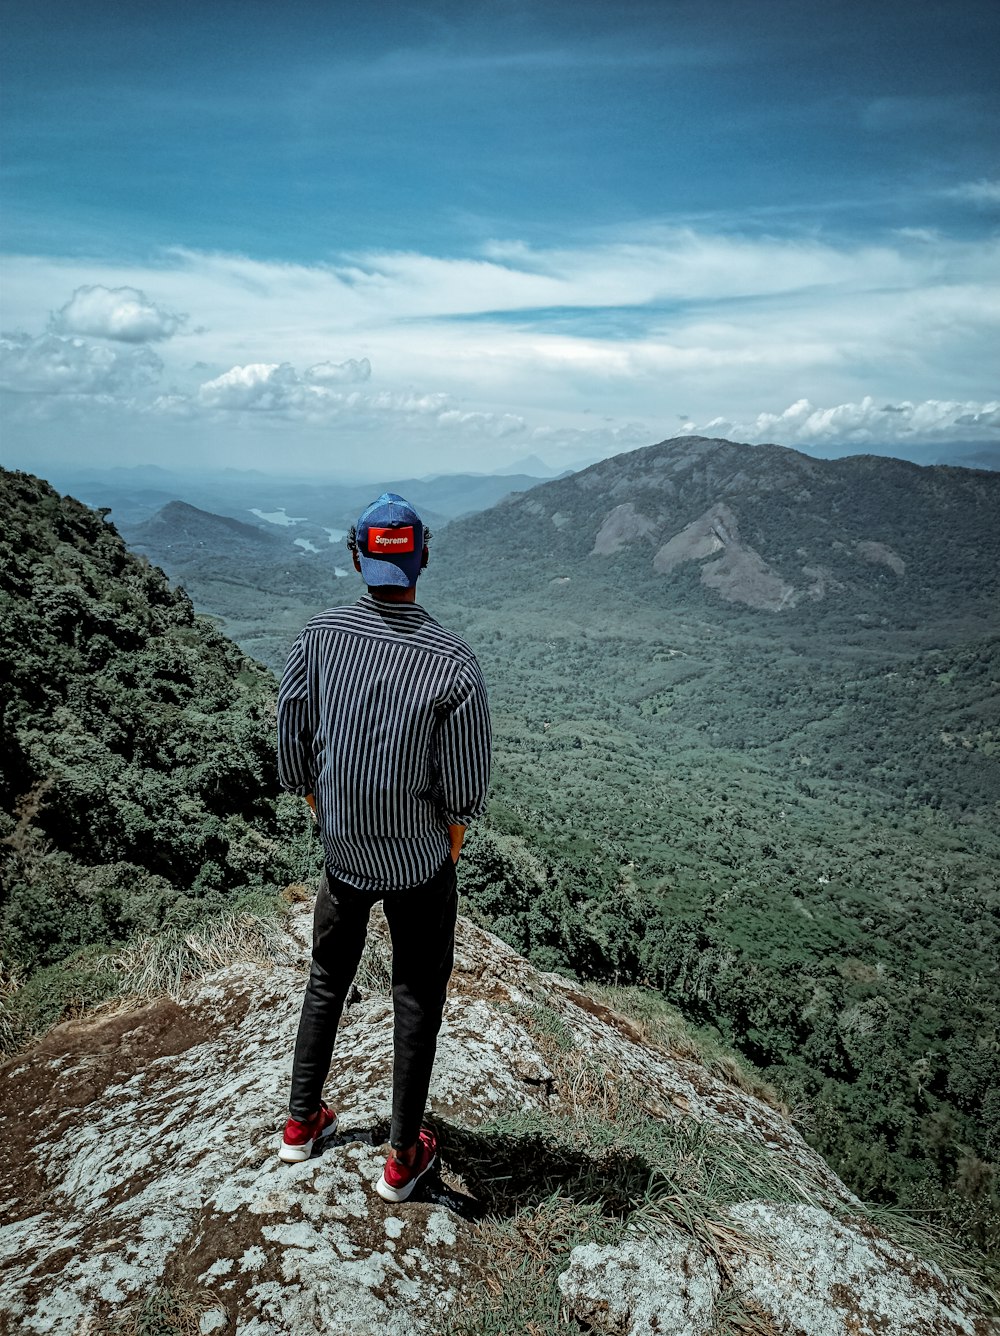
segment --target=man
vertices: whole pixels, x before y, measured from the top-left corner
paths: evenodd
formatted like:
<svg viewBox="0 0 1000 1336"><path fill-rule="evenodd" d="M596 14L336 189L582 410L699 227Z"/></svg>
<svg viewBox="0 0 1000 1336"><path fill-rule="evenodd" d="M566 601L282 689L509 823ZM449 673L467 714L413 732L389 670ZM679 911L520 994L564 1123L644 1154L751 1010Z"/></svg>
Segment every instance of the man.
<svg viewBox="0 0 1000 1336"><path fill-rule="evenodd" d="M364 947L370 909L381 898L391 934L394 1049L391 1152L376 1190L388 1201L404 1201L436 1160L436 1139L422 1121L453 957L457 899L456 867L467 826L485 807L492 739L486 691L475 654L461 638L445 630L415 601L416 581L428 562L427 538L420 517L402 497L385 492L363 512L347 542L369 592L351 606L330 609L311 620L293 645L278 692L278 763L281 786L309 800L322 837L326 863L315 906L313 957L296 1040L289 1112L279 1156L290 1163L308 1158L317 1139L336 1131L337 1115L320 1099L343 1007Z"/></svg>

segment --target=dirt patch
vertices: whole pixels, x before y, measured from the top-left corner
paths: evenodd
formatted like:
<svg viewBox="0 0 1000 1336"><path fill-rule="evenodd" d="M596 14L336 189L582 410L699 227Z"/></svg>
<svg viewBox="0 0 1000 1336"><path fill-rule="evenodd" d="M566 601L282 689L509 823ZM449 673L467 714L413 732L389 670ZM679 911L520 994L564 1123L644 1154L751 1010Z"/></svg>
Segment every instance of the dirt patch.
<svg viewBox="0 0 1000 1336"><path fill-rule="evenodd" d="M0 1193L20 1197L19 1206L9 1219L22 1219L34 1213L53 1192L50 1182L36 1169L33 1148L41 1128L50 1136L63 1124L73 1124L81 1110L100 1098L110 1084L122 1084L156 1058L175 1056L216 1036L218 1023L187 1010L167 998L130 1013L73 1020L54 1028L37 1045L9 1060L0 1070L6 1119L4 1169L0 1169Z"/></svg>
<svg viewBox="0 0 1000 1336"><path fill-rule="evenodd" d="M584 1011L616 1029L625 1037L638 1044L645 1044L646 1042L641 1031L625 1017L613 1011L589 996L571 989L566 989L564 993L565 998Z"/></svg>

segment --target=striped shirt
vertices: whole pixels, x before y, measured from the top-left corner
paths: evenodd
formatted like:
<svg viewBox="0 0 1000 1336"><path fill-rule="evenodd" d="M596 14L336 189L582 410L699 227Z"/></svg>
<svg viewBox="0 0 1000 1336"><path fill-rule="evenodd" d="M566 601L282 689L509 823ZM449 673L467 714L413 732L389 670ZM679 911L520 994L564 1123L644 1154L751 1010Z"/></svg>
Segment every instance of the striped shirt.
<svg viewBox="0 0 1000 1336"><path fill-rule="evenodd" d="M449 824L467 825L484 809L491 759L491 731L486 689L474 652L460 637L444 629L419 604L381 602L366 593L353 605L329 609L311 620L293 644L281 681L278 700L278 774L282 786L293 793L313 794L329 872L358 889L381 892L426 882L450 854Z"/></svg>

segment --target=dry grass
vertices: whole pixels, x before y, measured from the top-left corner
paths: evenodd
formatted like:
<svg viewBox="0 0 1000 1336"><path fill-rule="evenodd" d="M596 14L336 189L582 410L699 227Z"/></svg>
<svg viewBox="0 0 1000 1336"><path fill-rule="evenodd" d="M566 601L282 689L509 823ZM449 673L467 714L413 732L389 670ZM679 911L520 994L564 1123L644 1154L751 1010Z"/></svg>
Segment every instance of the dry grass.
<svg viewBox="0 0 1000 1336"><path fill-rule="evenodd" d="M15 974L8 967L5 962L0 961L0 1054L4 1054L17 1050L17 1034L11 1020L9 1008L10 1002L19 990L20 984Z"/></svg>
<svg viewBox="0 0 1000 1336"><path fill-rule="evenodd" d="M127 1306L112 1319L98 1326L93 1336L200 1336L202 1319L208 1312L221 1310L223 1306L210 1292L181 1287L156 1287L141 1300Z"/></svg>
<svg viewBox="0 0 1000 1336"><path fill-rule="evenodd" d="M486 1220L478 1228L479 1242L490 1263L476 1272L476 1289L457 1307L442 1336L550 1336L581 1330L565 1309L556 1282L573 1247L586 1243L615 1244L621 1240L622 1226L607 1220L596 1206L584 1206L563 1196L554 1196L507 1219Z"/></svg>
<svg viewBox="0 0 1000 1336"><path fill-rule="evenodd" d="M387 997L391 994L391 951L387 924L380 905L373 910L369 931L364 951L353 984L363 997L371 994Z"/></svg>
<svg viewBox="0 0 1000 1336"><path fill-rule="evenodd" d="M109 973L116 979L118 998L144 999L165 995L176 999L183 996L193 982L210 972L236 963L247 962L266 966L277 963L293 963L297 954L280 919L244 912L211 917L188 932L181 934L163 933L138 940L117 952L98 957L92 964L95 969Z"/></svg>
<svg viewBox="0 0 1000 1336"><path fill-rule="evenodd" d="M287 885L280 893L280 898L285 904L292 905L311 902L314 897L314 892L304 883L298 882Z"/></svg>
<svg viewBox="0 0 1000 1336"><path fill-rule="evenodd" d="M789 1108L777 1090L741 1059L707 1037L696 1034L678 1011L672 1007L654 990L639 986L617 987L583 983L582 991L629 1021L639 1032L644 1042L683 1059L697 1063L715 1077L768 1105L786 1117L791 1117Z"/></svg>

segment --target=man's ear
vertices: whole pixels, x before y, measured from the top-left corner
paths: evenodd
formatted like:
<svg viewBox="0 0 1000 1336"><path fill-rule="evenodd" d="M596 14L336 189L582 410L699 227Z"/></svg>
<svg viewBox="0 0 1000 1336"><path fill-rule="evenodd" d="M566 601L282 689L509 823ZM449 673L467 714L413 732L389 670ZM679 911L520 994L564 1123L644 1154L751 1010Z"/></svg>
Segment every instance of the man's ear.
<svg viewBox="0 0 1000 1336"><path fill-rule="evenodd" d="M424 545L422 552L421 566L420 569L422 570L426 569L429 563L429 549L427 545Z"/></svg>
<svg viewBox="0 0 1000 1336"><path fill-rule="evenodd" d="M353 561L355 570L360 574L361 572L361 567L358 554L355 550L352 554Z"/></svg>

